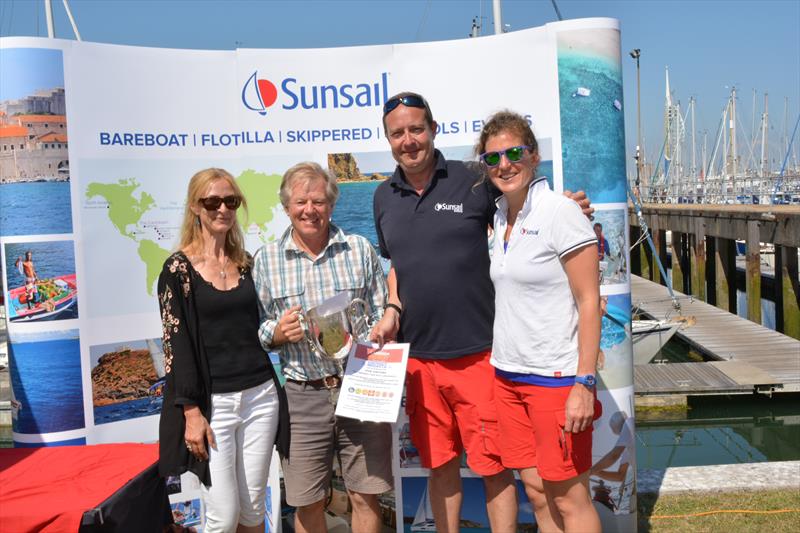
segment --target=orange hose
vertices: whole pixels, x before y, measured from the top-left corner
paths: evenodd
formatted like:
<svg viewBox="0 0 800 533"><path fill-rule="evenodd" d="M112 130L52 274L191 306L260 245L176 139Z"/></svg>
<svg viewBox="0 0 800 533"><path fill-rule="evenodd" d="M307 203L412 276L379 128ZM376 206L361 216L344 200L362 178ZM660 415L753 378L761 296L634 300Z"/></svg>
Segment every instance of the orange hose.
<svg viewBox="0 0 800 533"><path fill-rule="evenodd" d="M652 515L648 518L653 519L685 518L703 516L721 513L735 513L758 514L775 514L796 512L800 512L800 509L781 509L779 510L760 511L752 510L718 510L696 513L673 515Z"/></svg>

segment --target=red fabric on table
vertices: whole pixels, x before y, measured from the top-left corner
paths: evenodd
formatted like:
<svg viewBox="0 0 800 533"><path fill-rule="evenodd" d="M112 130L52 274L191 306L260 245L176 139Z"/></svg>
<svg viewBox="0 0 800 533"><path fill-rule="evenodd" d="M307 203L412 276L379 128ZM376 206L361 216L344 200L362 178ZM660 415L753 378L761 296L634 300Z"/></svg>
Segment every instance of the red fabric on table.
<svg viewBox="0 0 800 533"><path fill-rule="evenodd" d="M141 472L158 460L158 444L107 444L100 445L5 449L0 449L0 530L17 533L32 532L77 532L84 512L97 506Z"/></svg>

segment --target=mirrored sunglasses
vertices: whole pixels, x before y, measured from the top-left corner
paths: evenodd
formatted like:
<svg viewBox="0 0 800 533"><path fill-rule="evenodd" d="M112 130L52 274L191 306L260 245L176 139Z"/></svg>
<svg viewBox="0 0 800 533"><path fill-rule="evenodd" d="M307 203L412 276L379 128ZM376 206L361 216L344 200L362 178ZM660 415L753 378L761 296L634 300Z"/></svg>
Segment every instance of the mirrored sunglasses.
<svg viewBox="0 0 800 533"><path fill-rule="evenodd" d="M516 146L500 151L487 152L480 155L480 159L489 167L494 167L500 164L502 155L505 155L509 161L513 163L521 160L526 150L530 150L530 146Z"/></svg>
<svg viewBox="0 0 800 533"><path fill-rule="evenodd" d="M236 210L242 204L242 200L239 196L233 195L223 197L217 196L210 196L205 198L201 198L198 200L205 210L212 211L218 210L223 203L224 203L227 209L232 210Z"/></svg>
<svg viewBox="0 0 800 533"><path fill-rule="evenodd" d="M398 97L392 98L386 101L383 108L383 115L385 116L399 106L401 103L407 107L426 108L425 100L421 97L412 95Z"/></svg>

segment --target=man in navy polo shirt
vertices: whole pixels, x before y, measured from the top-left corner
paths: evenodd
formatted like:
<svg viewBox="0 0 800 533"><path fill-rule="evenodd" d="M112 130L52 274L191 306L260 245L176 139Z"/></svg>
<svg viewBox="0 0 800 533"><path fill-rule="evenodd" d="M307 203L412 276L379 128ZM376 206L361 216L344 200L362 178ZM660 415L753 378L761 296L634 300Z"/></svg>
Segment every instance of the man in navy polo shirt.
<svg viewBox="0 0 800 533"><path fill-rule="evenodd" d="M395 338L411 345L406 384L406 410L409 416L412 440L420 455L422 466L430 469L429 494L438 533L458 532L462 494L460 464L462 451L466 451L468 466L484 478L490 527L496 532L516 530L517 502L513 474L502 466L496 443L498 436L493 397L494 370L489 363L494 313L494 291L490 278L487 232L496 208L489 182L476 186L477 176L461 162L446 160L433 144L437 126L426 100L417 93L403 92L385 101L383 121L385 133L398 166L393 176L376 189L373 208L381 254L392 261L388 281L390 296L386 311L371 337L381 342ZM588 208L583 192L577 197Z"/></svg>

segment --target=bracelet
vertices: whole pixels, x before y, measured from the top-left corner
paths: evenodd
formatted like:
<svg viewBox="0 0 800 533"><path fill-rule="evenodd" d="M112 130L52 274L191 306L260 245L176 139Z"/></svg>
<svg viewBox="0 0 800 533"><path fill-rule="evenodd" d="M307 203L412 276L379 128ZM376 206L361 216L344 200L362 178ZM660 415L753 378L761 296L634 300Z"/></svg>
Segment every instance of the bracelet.
<svg viewBox="0 0 800 533"><path fill-rule="evenodd" d="M391 303L386 303L384 307L384 311L385 311L390 308L395 310L398 314L399 316L402 312L402 310L398 305Z"/></svg>

